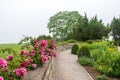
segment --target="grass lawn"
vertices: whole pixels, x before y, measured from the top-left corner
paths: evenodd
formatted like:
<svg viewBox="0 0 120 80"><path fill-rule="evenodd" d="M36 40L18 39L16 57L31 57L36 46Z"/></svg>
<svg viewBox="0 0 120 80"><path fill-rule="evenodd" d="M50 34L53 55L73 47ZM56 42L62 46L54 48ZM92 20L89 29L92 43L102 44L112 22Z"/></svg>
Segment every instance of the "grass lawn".
<svg viewBox="0 0 120 80"><path fill-rule="evenodd" d="M20 51L21 46L17 44L0 44L0 50L3 49L7 48L11 48L13 50L17 51L18 54ZM12 53L5 52L5 53L0 52L0 58L3 57L1 58L6 58L7 55L12 54Z"/></svg>

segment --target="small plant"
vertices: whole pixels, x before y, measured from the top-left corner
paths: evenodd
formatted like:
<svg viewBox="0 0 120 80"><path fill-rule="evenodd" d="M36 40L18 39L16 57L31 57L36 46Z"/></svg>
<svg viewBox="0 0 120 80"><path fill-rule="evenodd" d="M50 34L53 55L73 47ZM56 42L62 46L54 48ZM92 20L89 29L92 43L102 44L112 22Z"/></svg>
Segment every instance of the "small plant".
<svg viewBox="0 0 120 80"><path fill-rule="evenodd" d="M88 66L92 66L93 60L94 59L91 59L85 56L81 57L80 56L79 60L78 60L81 65L86 66L84 65Z"/></svg>
<svg viewBox="0 0 120 80"><path fill-rule="evenodd" d="M97 75L96 80L108 80L106 76L107 75Z"/></svg>
<svg viewBox="0 0 120 80"><path fill-rule="evenodd" d="M78 50L79 50L79 46L76 44L75 43L72 47L71 52L73 54L77 54Z"/></svg>
<svg viewBox="0 0 120 80"><path fill-rule="evenodd" d="M80 48L78 52L78 58L82 56L90 57L90 52L88 48L84 46Z"/></svg>

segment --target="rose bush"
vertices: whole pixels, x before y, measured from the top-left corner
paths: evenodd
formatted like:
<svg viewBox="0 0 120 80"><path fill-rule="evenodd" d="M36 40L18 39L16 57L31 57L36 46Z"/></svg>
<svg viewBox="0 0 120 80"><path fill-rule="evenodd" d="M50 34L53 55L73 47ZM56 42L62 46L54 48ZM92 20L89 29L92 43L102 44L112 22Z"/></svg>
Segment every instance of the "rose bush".
<svg viewBox="0 0 120 80"><path fill-rule="evenodd" d="M22 49L19 54L19 56L13 55L11 55L11 54L6 57L6 60L2 58L0 58L0 77L1 75L0 79L2 80L6 79L4 80L10 80L19 79L23 76L26 75L28 70L35 69L39 66L41 66L45 63L46 63L51 59L49 58L56 57L57 57L57 54L55 50L56 48L56 44L54 40L37 40L30 37L26 37L28 38L23 39L20 44L22 45L22 46L21 50Z"/></svg>

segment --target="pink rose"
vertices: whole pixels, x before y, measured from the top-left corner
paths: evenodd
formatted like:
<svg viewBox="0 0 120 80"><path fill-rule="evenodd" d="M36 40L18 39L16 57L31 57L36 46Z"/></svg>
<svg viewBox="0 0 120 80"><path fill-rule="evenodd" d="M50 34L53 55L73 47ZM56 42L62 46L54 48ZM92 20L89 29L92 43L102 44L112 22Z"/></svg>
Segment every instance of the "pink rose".
<svg viewBox="0 0 120 80"><path fill-rule="evenodd" d="M45 40L40 40L41 47L42 46L47 46L47 41Z"/></svg>
<svg viewBox="0 0 120 80"><path fill-rule="evenodd" d="M29 63L30 62L25 62L27 61L23 62L20 64L20 67L28 67Z"/></svg>
<svg viewBox="0 0 120 80"><path fill-rule="evenodd" d="M20 77L26 75L27 73L27 72L26 68L22 67L23 68L18 68L13 71L16 75Z"/></svg>
<svg viewBox="0 0 120 80"><path fill-rule="evenodd" d="M41 55L45 54L43 49L39 50L39 52Z"/></svg>
<svg viewBox="0 0 120 80"><path fill-rule="evenodd" d="M30 54L31 56L35 56L35 52L32 48L32 50L30 50Z"/></svg>
<svg viewBox="0 0 120 80"><path fill-rule="evenodd" d="M0 58L0 66L2 67L6 67L8 63L6 62L8 61L3 60L5 59Z"/></svg>
<svg viewBox="0 0 120 80"><path fill-rule="evenodd" d="M3 72L7 72L8 71L8 67L4 67L0 70Z"/></svg>
<svg viewBox="0 0 120 80"><path fill-rule="evenodd" d="M14 56L12 55L10 55L6 57L6 60L9 61L13 60Z"/></svg>
<svg viewBox="0 0 120 80"><path fill-rule="evenodd" d="M4 78L0 76L0 80L4 80Z"/></svg>
<svg viewBox="0 0 120 80"><path fill-rule="evenodd" d="M36 64L32 64L32 67L35 68L38 66Z"/></svg>
<svg viewBox="0 0 120 80"><path fill-rule="evenodd" d="M55 51L53 54L54 57L57 57L57 53Z"/></svg>
<svg viewBox="0 0 120 80"><path fill-rule="evenodd" d="M49 56L47 55L41 55L42 61L44 63L45 63L49 60Z"/></svg>
<svg viewBox="0 0 120 80"><path fill-rule="evenodd" d="M25 54L25 50L21 50L20 55L24 55Z"/></svg>

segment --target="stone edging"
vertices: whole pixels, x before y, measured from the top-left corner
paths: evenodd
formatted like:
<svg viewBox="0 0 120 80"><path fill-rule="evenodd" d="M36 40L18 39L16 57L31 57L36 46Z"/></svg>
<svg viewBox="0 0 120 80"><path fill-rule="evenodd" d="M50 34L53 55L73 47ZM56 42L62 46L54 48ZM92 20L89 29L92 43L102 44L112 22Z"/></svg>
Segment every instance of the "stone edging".
<svg viewBox="0 0 120 80"><path fill-rule="evenodd" d="M51 59L47 68L45 71L43 76L41 80L51 80L52 76L53 72L52 74L53 68L53 57L51 57Z"/></svg>
<svg viewBox="0 0 120 80"><path fill-rule="evenodd" d="M80 66L82 69L87 75L90 79L90 80L94 80L86 70L80 65Z"/></svg>
<svg viewBox="0 0 120 80"><path fill-rule="evenodd" d="M47 68L44 73L44 75L42 79L43 80L52 80L53 70L53 57L52 57ZM67 45L62 45L57 47L56 51L59 52L69 49L71 49L71 48L73 44L69 44Z"/></svg>

